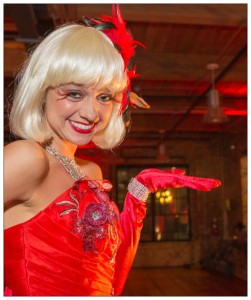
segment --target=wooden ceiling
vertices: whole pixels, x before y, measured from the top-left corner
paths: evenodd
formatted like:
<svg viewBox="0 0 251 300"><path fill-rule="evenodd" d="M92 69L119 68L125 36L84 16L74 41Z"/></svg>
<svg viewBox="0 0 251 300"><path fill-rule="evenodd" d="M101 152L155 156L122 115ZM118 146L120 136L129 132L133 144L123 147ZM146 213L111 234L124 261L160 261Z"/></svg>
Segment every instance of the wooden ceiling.
<svg viewBox="0 0 251 300"><path fill-rule="evenodd" d="M173 137L180 138L189 136L194 138L205 139L213 135L232 132L247 131L247 4L121 4L121 11L126 22L135 39L142 42L147 48L138 47L136 52L137 72L141 75L132 82L133 90L143 97L152 107L148 110L136 110L132 113L133 123L127 144L136 139L158 138L161 134L163 139ZM4 75L7 83L13 78L26 56L27 49L51 28L66 21L71 21L86 15L95 17L104 14L111 14L111 4L4 4L4 31L5 35L4 54ZM215 72L215 88L220 91L222 106L230 121L223 124L204 124L202 119L207 110L207 93L212 88L211 79L211 74L206 66L211 63L215 63L220 66Z"/></svg>

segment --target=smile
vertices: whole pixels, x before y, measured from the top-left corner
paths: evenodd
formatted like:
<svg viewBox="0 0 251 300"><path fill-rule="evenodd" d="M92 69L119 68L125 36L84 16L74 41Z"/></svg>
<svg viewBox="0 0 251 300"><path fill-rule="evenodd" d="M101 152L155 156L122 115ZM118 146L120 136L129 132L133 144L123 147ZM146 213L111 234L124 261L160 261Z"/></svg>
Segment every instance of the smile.
<svg viewBox="0 0 251 300"><path fill-rule="evenodd" d="M93 124L87 124L76 122L71 120L69 121L72 128L79 133L83 133L87 134L92 132L95 126L94 122Z"/></svg>

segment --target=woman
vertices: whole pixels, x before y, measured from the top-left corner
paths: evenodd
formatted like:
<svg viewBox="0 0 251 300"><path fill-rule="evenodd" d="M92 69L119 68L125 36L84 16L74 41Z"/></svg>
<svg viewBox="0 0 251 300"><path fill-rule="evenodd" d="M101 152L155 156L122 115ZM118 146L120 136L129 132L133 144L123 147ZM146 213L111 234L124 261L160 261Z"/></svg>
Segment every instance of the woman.
<svg viewBox="0 0 251 300"><path fill-rule="evenodd" d="M146 210L145 201L149 193L162 188L184 186L207 191L220 185L217 180L184 176L181 170L161 171L154 169L144 170L129 183L123 212L120 214L114 202L109 199L108 193L112 187L109 181L103 179L100 167L92 162L75 159L74 154L78 146L93 143L104 149L111 149L119 144L125 136L126 128L129 124L128 107L133 106L149 107L145 102L130 91L130 79L135 76L135 67L130 63L137 43L126 30L118 6L113 6L113 17L103 16L103 19L84 19L85 24L67 24L55 30L42 41L28 59L19 77L10 118L10 125L12 132L23 139L9 144L5 149L5 218L4 249L6 294L16 296L43 296L120 295L135 255Z"/></svg>

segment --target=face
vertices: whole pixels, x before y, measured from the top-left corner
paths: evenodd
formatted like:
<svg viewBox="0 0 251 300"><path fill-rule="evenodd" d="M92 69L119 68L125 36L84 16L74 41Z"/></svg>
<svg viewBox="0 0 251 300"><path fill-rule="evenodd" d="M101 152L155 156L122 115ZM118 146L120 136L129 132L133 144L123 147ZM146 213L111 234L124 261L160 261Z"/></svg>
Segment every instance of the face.
<svg viewBox="0 0 251 300"><path fill-rule="evenodd" d="M47 122L47 124L52 130L54 138L59 138L76 145L84 145L90 142L95 133L99 132L104 129L107 125L111 116L113 105L113 96L110 91L105 89L101 90L95 90L90 88L86 88L81 85L73 84L67 84L59 87L50 89L47 93L45 111L45 115Z"/></svg>

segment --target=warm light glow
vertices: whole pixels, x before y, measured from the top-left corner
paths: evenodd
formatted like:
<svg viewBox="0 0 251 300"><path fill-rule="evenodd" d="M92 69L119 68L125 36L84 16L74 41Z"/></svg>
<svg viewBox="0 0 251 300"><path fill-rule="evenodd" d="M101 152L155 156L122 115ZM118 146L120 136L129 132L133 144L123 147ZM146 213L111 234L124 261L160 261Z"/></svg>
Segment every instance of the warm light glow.
<svg viewBox="0 0 251 300"><path fill-rule="evenodd" d="M159 226L155 226L156 239L159 240L161 240L162 235L160 230Z"/></svg>
<svg viewBox="0 0 251 300"><path fill-rule="evenodd" d="M225 96L238 97L247 97L247 85L245 82L241 83L237 82L230 82L226 83L217 83L216 87L220 92L221 94Z"/></svg>
<svg viewBox="0 0 251 300"><path fill-rule="evenodd" d="M156 195L156 197L159 201L161 205L168 204L172 202L173 200L173 198L170 190L164 190L156 192L155 197Z"/></svg>
<svg viewBox="0 0 251 300"><path fill-rule="evenodd" d="M161 204L164 204L165 203L165 199L166 198L162 197L159 199Z"/></svg>
<svg viewBox="0 0 251 300"><path fill-rule="evenodd" d="M166 190L165 193L166 196L170 196L171 192L168 190Z"/></svg>
<svg viewBox="0 0 251 300"><path fill-rule="evenodd" d="M155 232L157 241L160 241L161 239L161 232L159 226L156 225L155 228Z"/></svg>
<svg viewBox="0 0 251 300"><path fill-rule="evenodd" d="M158 233L156 237L157 240L161 240L161 233Z"/></svg>
<svg viewBox="0 0 251 300"><path fill-rule="evenodd" d="M172 202L173 199L172 196L169 196L165 198L165 203L167 203L167 204Z"/></svg>

